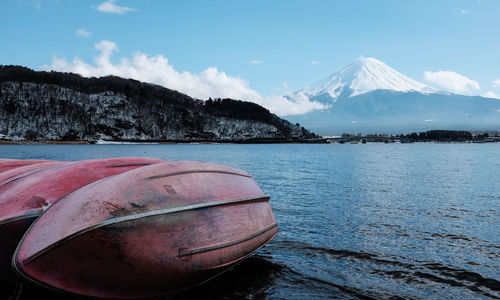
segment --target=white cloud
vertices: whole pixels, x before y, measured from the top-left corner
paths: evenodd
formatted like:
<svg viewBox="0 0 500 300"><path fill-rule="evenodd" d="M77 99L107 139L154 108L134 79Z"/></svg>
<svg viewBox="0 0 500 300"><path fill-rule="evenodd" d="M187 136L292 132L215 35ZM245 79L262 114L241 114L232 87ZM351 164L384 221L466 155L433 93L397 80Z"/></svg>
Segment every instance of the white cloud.
<svg viewBox="0 0 500 300"><path fill-rule="evenodd" d="M128 7L123 6L119 6L115 4L116 0L109 0L105 2L96 7L101 12L108 13L123 14L132 11L136 11L136 9Z"/></svg>
<svg viewBox="0 0 500 300"><path fill-rule="evenodd" d="M498 80L494 80L492 84L493 87L500 87L500 79L496 79Z"/></svg>
<svg viewBox="0 0 500 300"><path fill-rule="evenodd" d="M261 60L255 59L257 60L253 60L248 63L250 64L261 64L264 62Z"/></svg>
<svg viewBox="0 0 500 300"><path fill-rule="evenodd" d="M467 10L462 9L457 11L456 10L456 14L461 15L465 15L469 13L469 11Z"/></svg>
<svg viewBox="0 0 500 300"><path fill-rule="evenodd" d="M320 63L318 61L314 60L309 63L312 65L319 65Z"/></svg>
<svg viewBox="0 0 500 300"><path fill-rule="evenodd" d="M314 110L319 110L328 108L329 106L323 104L315 101L310 101L308 97L302 93L298 93L293 95L293 99L281 96L277 96L264 98L265 103L261 103L253 101L267 108L271 111L279 115L298 115L313 111Z"/></svg>
<svg viewBox="0 0 500 300"><path fill-rule="evenodd" d="M483 97L492 98L500 99L500 95L498 95L495 93L491 91L489 91L482 95Z"/></svg>
<svg viewBox="0 0 500 300"><path fill-rule="evenodd" d="M41 10L42 6L42 4L41 0L38 0L34 2L35 7L37 10Z"/></svg>
<svg viewBox="0 0 500 300"><path fill-rule="evenodd" d="M115 64L111 60L113 53L118 51L118 47L113 41L104 40L95 44L94 48L100 52L94 59L93 65L75 57L71 62L61 58L54 57L50 66L45 65L42 69L78 73L84 77L114 75L126 78L131 78L141 81L153 83L181 92L200 99L217 98L230 98L251 101L261 105L273 112L280 115L293 115L306 113L313 110L326 108L322 103L312 102L305 96L291 100L281 96L271 96L265 97L249 87L248 82L242 78L230 76L214 67L208 68L201 72L196 74L185 71L176 71L163 55L149 56L138 51L131 59L122 57Z"/></svg>
<svg viewBox="0 0 500 300"><path fill-rule="evenodd" d="M88 38L92 35L92 33L84 28L81 28L76 31L75 35L79 37Z"/></svg>
<svg viewBox="0 0 500 300"><path fill-rule="evenodd" d="M464 94L469 95L476 91L480 89L479 83L455 72L449 71L439 71L435 72L425 71L424 74L424 79L428 82L437 86L447 91L458 94Z"/></svg>

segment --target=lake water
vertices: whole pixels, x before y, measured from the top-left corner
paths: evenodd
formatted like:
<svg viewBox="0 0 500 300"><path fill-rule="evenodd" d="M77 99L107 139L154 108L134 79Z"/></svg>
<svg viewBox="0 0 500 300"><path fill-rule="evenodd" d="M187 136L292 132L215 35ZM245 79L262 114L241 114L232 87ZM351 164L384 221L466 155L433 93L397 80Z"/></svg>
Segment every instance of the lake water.
<svg viewBox="0 0 500 300"><path fill-rule="evenodd" d="M193 160L208 161L238 167L251 173L264 192L271 196L271 204L278 222L280 233L270 243L235 268L209 283L173 298L212 299L359 299L452 299L500 299L500 144L348 144L302 145L290 144L268 145L42 145L0 145L0 158L72 160L126 156L146 156L174 160ZM24 286L19 299L39 299L44 292L59 298L51 293Z"/></svg>

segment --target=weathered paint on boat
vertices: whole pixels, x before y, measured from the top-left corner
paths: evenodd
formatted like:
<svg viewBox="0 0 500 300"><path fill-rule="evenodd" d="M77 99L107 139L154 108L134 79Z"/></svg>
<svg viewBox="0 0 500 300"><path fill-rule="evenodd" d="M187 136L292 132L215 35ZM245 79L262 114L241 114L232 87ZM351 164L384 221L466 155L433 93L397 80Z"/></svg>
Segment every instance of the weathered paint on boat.
<svg viewBox="0 0 500 300"><path fill-rule="evenodd" d="M27 176L35 172L38 172L45 168L46 168L66 163L68 163L63 161L49 161L45 162L39 163L34 164L26 165L11 169L0 173L0 186L14 179L17 179L24 176Z"/></svg>
<svg viewBox="0 0 500 300"><path fill-rule="evenodd" d="M0 173L3 172L16 168L28 165L41 163L50 161L48 160L28 160L8 159L0 159Z"/></svg>
<svg viewBox="0 0 500 300"><path fill-rule="evenodd" d="M21 173L3 180L0 185L0 280L9 281L13 279L13 274L10 267L13 252L17 243L33 221L48 207L66 195L83 186L103 178L155 163L162 162L164 160L149 158L113 158L106 159L89 160L60 164L41 169L29 171L25 174Z"/></svg>
<svg viewBox="0 0 500 300"><path fill-rule="evenodd" d="M277 234L277 225L268 200L249 174L240 170L208 163L183 161L161 163L128 172L90 184L67 196L52 206L37 220L26 234L17 249L12 262L16 272L28 279L42 285L66 292L82 295L106 298L141 298L162 295L197 285L215 276L261 247Z"/></svg>

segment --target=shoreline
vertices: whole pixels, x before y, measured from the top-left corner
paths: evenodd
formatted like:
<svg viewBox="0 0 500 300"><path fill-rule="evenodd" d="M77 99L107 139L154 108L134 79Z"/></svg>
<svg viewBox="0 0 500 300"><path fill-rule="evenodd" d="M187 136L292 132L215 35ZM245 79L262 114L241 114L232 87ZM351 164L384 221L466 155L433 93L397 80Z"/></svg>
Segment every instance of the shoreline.
<svg viewBox="0 0 500 300"><path fill-rule="evenodd" d="M318 139L306 139L308 140L290 139L283 140L277 139L259 139L237 140L206 140L202 139L198 140L120 140L109 140L89 141L83 140L69 141L47 140L30 141L22 140L8 140L0 141L0 145L27 145L31 144L35 145L54 144L68 145L69 144L79 144L83 145L88 144L111 145L115 144L120 145L124 145L128 144L132 145L149 144L325 144L329 143L327 139L320 138Z"/></svg>
<svg viewBox="0 0 500 300"><path fill-rule="evenodd" d="M487 141L479 140L453 141L441 141L437 140L417 141L401 141L387 140L377 141L347 140L338 140L325 138L327 139L305 140L223 140L219 141L195 140L186 141L182 140L170 141L113 141L109 140L96 142L94 141L54 141L50 140L32 141L0 141L0 145L65 145L133 145L156 145L179 144L403 144L422 143L445 144L470 144L499 143L500 140L491 140Z"/></svg>

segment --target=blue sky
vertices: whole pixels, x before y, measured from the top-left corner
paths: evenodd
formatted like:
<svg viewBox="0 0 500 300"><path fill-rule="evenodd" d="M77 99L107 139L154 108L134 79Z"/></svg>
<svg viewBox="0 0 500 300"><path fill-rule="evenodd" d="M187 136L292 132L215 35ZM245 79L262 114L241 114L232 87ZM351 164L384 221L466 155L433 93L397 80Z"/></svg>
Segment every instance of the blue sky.
<svg viewBox="0 0 500 300"><path fill-rule="evenodd" d="M283 95L309 85L340 69L362 55L379 59L395 69L416 80L428 83L424 77L424 72L450 71L474 82L470 94L484 95L487 91L500 96L500 0L386 1L317 1L313 0L235 1L91 0L2 0L0 4L0 64L24 65L34 69L82 70L83 75L102 75L106 72L135 76L135 67L173 76L164 80L164 85L187 92L195 85L193 95L202 97L208 93L226 93L231 96L256 97L264 104L273 96ZM94 62L100 54L105 68ZM138 79L152 79L142 73ZM119 64L126 57L128 64Z"/></svg>

